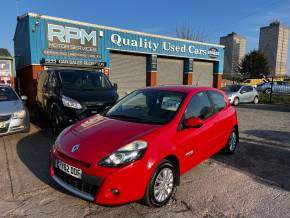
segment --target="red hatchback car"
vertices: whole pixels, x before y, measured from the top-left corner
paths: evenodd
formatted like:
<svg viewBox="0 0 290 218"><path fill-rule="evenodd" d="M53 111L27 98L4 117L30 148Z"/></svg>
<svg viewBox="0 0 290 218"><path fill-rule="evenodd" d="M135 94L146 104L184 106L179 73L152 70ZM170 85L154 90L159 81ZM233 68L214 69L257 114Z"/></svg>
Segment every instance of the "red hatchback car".
<svg viewBox="0 0 290 218"><path fill-rule="evenodd" d="M50 158L50 175L59 185L78 196L98 204L109 205L121 204L138 200L142 200L150 206L162 206L168 202L180 180L180 176L201 162L222 149L227 153L234 153L239 140L238 125L236 112L230 105L223 92L213 88L196 88L188 86L165 86L163 87L147 88L135 91L122 99L110 109L101 115L96 115L77 123L63 131L58 137L51 151Z"/></svg>

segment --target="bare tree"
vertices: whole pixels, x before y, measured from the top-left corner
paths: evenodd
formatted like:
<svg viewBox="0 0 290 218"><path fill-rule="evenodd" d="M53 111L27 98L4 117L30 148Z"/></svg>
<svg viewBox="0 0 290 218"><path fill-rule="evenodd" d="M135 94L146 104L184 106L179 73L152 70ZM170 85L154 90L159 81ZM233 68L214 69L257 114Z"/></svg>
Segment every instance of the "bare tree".
<svg viewBox="0 0 290 218"><path fill-rule="evenodd" d="M181 25L176 27L176 34L178 38L180 38L190 40L203 42L207 41L205 35L204 31L200 30L195 30L189 25Z"/></svg>

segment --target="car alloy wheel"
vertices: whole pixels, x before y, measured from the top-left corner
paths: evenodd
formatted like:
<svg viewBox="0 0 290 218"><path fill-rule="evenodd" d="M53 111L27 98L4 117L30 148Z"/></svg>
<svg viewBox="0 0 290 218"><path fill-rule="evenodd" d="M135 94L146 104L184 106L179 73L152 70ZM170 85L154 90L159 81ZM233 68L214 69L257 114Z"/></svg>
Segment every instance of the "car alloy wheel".
<svg viewBox="0 0 290 218"><path fill-rule="evenodd" d="M237 144L237 138L236 133L237 132L233 131L232 132L229 139L229 150L232 152L234 152L236 148Z"/></svg>
<svg viewBox="0 0 290 218"><path fill-rule="evenodd" d="M235 97L233 103L236 107L239 103L239 100L236 96L236 99Z"/></svg>
<svg viewBox="0 0 290 218"><path fill-rule="evenodd" d="M155 181L153 188L154 192L154 197L157 202L162 202L168 198L171 194L173 190L174 183L173 172L170 168L163 168L158 174Z"/></svg>
<svg viewBox="0 0 290 218"><path fill-rule="evenodd" d="M170 161L166 160L162 160L160 164L159 164L151 177L144 197L143 200L147 205L155 207L160 207L165 205L170 199L175 192L176 188L176 172L175 168Z"/></svg>
<svg viewBox="0 0 290 218"><path fill-rule="evenodd" d="M228 139L227 143L224 148L223 151L226 154L233 154L235 151L238 145L238 132L236 128L234 128L231 133Z"/></svg>
<svg viewBox="0 0 290 218"><path fill-rule="evenodd" d="M259 100L257 96L254 98L254 99L253 103L256 104L258 104Z"/></svg>
<svg viewBox="0 0 290 218"><path fill-rule="evenodd" d="M266 89L265 92L268 96L269 95L271 94L271 89Z"/></svg>

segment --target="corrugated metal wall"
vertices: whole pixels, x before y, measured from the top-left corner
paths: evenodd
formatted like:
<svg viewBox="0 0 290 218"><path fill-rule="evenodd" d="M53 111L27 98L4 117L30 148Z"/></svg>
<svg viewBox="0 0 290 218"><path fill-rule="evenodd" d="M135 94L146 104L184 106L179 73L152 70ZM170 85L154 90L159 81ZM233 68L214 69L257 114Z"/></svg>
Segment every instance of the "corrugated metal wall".
<svg viewBox="0 0 290 218"><path fill-rule="evenodd" d="M126 54L116 53L110 53L110 79L112 83L118 83L118 93L120 97L124 96L126 92L130 92L135 90L146 86L146 56Z"/></svg>
<svg viewBox="0 0 290 218"><path fill-rule="evenodd" d="M193 82L192 84L196 86L205 86L212 87L213 85L213 62L209 62L199 61L194 60L193 65Z"/></svg>
<svg viewBox="0 0 290 218"><path fill-rule="evenodd" d="M182 59L164 58L160 58L160 56L157 60L157 84L160 85L167 85L172 84L170 85L179 84L183 84L183 70L184 62Z"/></svg>

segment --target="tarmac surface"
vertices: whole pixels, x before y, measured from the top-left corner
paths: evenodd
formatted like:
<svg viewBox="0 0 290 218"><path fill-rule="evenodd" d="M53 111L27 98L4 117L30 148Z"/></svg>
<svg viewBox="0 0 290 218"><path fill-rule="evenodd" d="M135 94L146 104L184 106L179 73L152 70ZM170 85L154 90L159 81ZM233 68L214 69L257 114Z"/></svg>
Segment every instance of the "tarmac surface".
<svg viewBox="0 0 290 218"><path fill-rule="evenodd" d="M72 195L61 188L49 177L48 168L48 152L54 141L47 126L43 125L37 126L32 124L30 133L23 133L0 137L0 216L5 217L118 217L233 217L290 217L290 106L264 105L242 105L236 108L238 113L240 130L240 145L235 155L227 156L217 154L189 172L181 178L181 183L174 197L169 204L161 208L152 208L136 203L113 207L106 207L93 204Z"/></svg>

